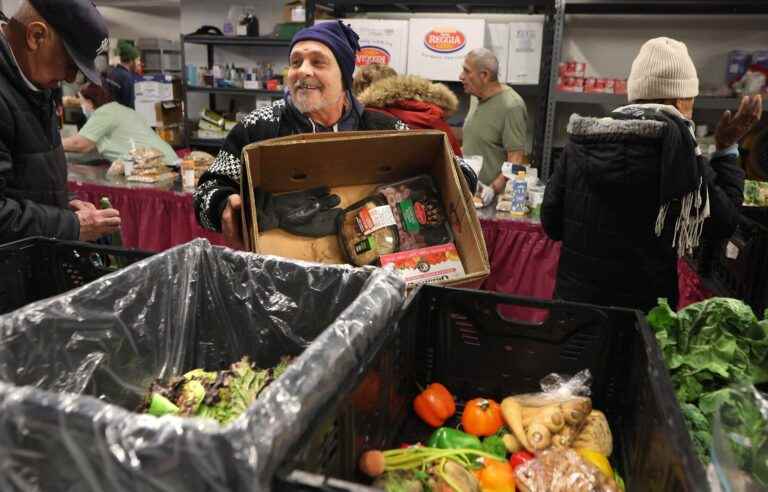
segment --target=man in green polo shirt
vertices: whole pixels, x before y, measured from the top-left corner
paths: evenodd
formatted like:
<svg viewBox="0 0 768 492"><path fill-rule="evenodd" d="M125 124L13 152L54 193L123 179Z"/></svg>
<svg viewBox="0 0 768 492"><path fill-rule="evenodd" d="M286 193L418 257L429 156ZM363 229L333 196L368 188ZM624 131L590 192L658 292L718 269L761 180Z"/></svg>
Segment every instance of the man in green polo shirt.
<svg viewBox="0 0 768 492"><path fill-rule="evenodd" d="M527 111L524 101L512 88L498 80L499 65L495 54L488 49L480 48L469 53L465 59L460 79L463 84L465 92L472 96L469 111L464 123L462 149L464 156L479 155L483 157L483 162L479 177L481 184L479 191L485 205L489 205L494 196L504 191L507 179L500 173L503 162L521 163L524 155L527 131Z"/></svg>

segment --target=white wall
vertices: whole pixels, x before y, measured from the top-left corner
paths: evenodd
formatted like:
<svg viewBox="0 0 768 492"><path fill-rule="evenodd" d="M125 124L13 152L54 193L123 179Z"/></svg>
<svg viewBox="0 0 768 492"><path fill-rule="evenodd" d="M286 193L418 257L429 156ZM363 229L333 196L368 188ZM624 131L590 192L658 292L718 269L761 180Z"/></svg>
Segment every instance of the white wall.
<svg viewBox="0 0 768 492"><path fill-rule="evenodd" d="M155 38L178 41L181 31L180 13L178 7L174 7L141 11L136 9L120 8L104 6L98 6L99 10L107 22L110 33L110 37L124 39Z"/></svg>

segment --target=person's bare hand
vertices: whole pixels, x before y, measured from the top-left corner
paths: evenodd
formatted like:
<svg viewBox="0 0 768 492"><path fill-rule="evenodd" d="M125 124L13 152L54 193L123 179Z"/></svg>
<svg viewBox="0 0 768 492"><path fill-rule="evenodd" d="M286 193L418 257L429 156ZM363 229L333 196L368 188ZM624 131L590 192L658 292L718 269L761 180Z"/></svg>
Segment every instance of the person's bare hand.
<svg viewBox="0 0 768 492"><path fill-rule="evenodd" d="M228 197L227 204L222 214L221 221L225 244L232 249L245 250L241 227L242 197L238 194L233 194Z"/></svg>
<svg viewBox="0 0 768 492"><path fill-rule="evenodd" d="M88 209L95 210L96 208L94 204L76 199L69 202L69 206L73 211L84 210Z"/></svg>
<svg viewBox="0 0 768 492"><path fill-rule="evenodd" d="M715 136L716 146L718 150L723 150L739 142L742 138L746 136L762 116L763 103L761 94L756 96L747 96L742 99L736 115L732 115L731 110L725 111L715 131Z"/></svg>
<svg viewBox="0 0 768 492"><path fill-rule="evenodd" d="M74 212L80 223L80 234L79 239L82 241L92 241L116 232L120 230L121 221L119 212L114 209L97 210L95 207L91 208L86 206Z"/></svg>

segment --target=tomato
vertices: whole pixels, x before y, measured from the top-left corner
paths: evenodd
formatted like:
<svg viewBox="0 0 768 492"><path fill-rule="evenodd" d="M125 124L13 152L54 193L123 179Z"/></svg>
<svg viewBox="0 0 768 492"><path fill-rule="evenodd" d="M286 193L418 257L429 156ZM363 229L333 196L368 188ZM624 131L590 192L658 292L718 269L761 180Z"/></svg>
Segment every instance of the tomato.
<svg viewBox="0 0 768 492"><path fill-rule="evenodd" d="M495 434L502 427L503 423L501 411L499 404L492 400L479 398L470 401L466 404L461 420L463 428L467 433L478 436L489 436Z"/></svg>

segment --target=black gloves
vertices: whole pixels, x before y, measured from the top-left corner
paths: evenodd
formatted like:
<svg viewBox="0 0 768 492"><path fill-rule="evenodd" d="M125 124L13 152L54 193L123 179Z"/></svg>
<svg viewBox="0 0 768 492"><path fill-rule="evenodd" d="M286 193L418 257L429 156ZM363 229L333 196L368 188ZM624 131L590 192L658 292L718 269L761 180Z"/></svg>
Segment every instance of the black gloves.
<svg viewBox="0 0 768 492"><path fill-rule="evenodd" d="M311 237L320 237L337 234L337 218L343 211L337 207L341 201L337 195L330 195L328 187L319 187L308 190L277 195L265 192L259 188L255 189L255 203L257 214L259 230L264 231L279 228L296 235Z"/></svg>

